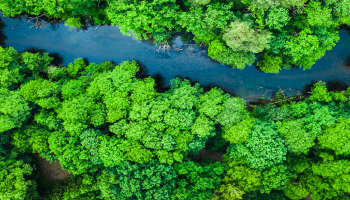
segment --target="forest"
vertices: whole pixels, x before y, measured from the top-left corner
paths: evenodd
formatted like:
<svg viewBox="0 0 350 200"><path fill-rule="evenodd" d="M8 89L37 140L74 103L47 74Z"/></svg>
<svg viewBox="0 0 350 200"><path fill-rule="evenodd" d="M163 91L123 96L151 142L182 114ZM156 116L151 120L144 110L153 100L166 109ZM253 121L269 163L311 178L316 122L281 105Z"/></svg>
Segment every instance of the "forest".
<svg viewBox="0 0 350 200"><path fill-rule="evenodd" d="M331 50L339 40L339 30L343 27L350 24L350 0L133 0L58 0L0 0L0 9L4 15L13 17L23 14L42 16L48 19L60 19L65 21L68 25L80 28L87 22L103 25L117 25L123 33L129 35L133 32L133 36L139 39L152 39L156 45L167 45L174 33L181 31L194 34L194 42L208 47L208 56L221 63L240 69L244 69L246 65L251 66L258 57L256 65L265 73L278 73L283 69L290 69L294 67L300 67L305 70L311 68L317 60L324 56L327 50Z"/></svg>
<svg viewBox="0 0 350 200"><path fill-rule="evenodd" d="M0 48L0 200L49 200L88 199L123 200L128 199L149 200L153 199L166 200L289 200L299 200L309 195L314 200L347 199L350 192L350 87L345 91L334 92L327 89L326 83L318 82L314 84L309 95L286 97L279 91L272 102L262 105L248 105L244 99L232 96L217 88L206 90L197 83L177 77L171 81L171 86L167 91L157 92L156 80L150 77L142 77L139 72L140 68L135 61L127 61L117 64L107 61L99 64L86 62L80 58L66 66L51 65L53 58L44 53L17 52L13 47ZM48 190L41 190L31 156L34 152L51 162L59 161L63 169L73 173L71 177ZM193 159L201 149L211 152L220 152L224 154L220 163L207 158Z"/></svg>

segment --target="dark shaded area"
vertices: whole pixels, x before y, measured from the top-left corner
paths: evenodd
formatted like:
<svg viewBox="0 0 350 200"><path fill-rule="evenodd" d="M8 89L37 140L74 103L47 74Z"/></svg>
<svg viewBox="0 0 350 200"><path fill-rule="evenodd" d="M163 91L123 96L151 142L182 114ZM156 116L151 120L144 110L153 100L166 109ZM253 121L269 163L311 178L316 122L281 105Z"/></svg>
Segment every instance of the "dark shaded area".
<svg viewBox="0 0 350 200"><path fill-rule="evenodd" d="M42 53L40 54L47 52L47 50L46 49L42 49L34 47L31 47L27 49L22 52L36 53Z"/></svg>
<svg viewBox="0 0 350 200"><path fill-rule="evenodd" d="M340 26L339 30L343 30L347 31L347 32L350 37L350 26L348 26L345 24L344 24Z"/></svg>
<svg viewBox="0 0 350 200"><path fill-rule="evenodd" d="M141 79L148 77L147 74L147 70L146 66L145 66L140 62L136 60L135 60L139 67L139 71L137 72L135 77Z"/></svg>
<svg viewBox="0 0 350 200"><path fill-rule="evenodd" d="M88 59L89 58L83 58L84 63L88 66L90 63Z"/></svg>
<svg viewBox="0 0 350 200"><path fill-rule="evenodd" d="M212 84L207 84L209 85L202 86L204 90L204 92L207 92L211 90L211 89L217 87L215 88L221 89L224 93L228 93L229 94L233 97L237 97L237 96L234 91L235 90L228 90L222 87L220 87L216 85Z"/></svg>
<svg viewBox="0 0 350 200"><path fill-rule="evenodd" d="M348 54L344 60L344 66L348 68L349 68L350 71L350 54ZM349 34L350 36L350 33Z"/></svg>
<svg viewBox="0 0 350 200"><path fill-rule="evenodd" d="M50 64L57 66L63 65L64 58L59 54L57 53L50 53L49 56L54 58L52 62Z"/></svg>
<svg viewBox="0 0 350 200"><path fill-rule="evenodd" d="M58 53L50 53L48 54L49 56L54 58L52 62L49 64L57 66L63 65L64 58ZM42 54L47 52L47 50L45 49L43 49L32 47L30 48L29 48L23 51L23 52L38 53ZM87 62L88 64L87 58L84 58L84 62Z"/></svg>
<svg viewBox="0 0 350 200"><path fill-rule="evenodd" d="M66 171L62 170L59 161L58 161L51 163L45 159L41 157L40 157L38 153L33 153L32 155L31 153L32 160L31 165L34 169L33 172L35 180L38 183L37 190L40 196L41 195L45 194L48 190L52 189L55 185L64 181L64 180L69 178L72 174L70 174Z"/></svg>
<svg viewBox="0 0 350 200"><path fill-rule="evenodd" d="M332 91L337 92L346 91L346 89L350 86L343 81L337 80L330 80L328 81L327 82L327 87L328 91Z"/></svg>
<svg viewBox="0 0 350 200"><path fill-rule="evenodd" d="M155 79L156 86L155 87L158 93L163 93L169 90L170 88L170 86L166 86L164 81L164 77L159 73L154 74L156 75L150 76L154 79Z"/></svg>
<svg viewBox="0 0 350 200"><path fill-rule="evenodd" d="M336 79L331 79L326 82L326 86L328 91L338 92L345 91L350 86L344 81L343 81ZM304 91L303 89L302 94L306 96L310 95L311 91L311 90L314 86L313 85L319 81L313 80L308 84L307 83L304 87Z"/></svg>
<svg viewBox="0 0 350 200"><path fill-rule="evenodd" d="M215 162L222 162L222 156L226 153L224 152L213 152L209 151L205 148L204 148L200 150L197 155L193 155L189 154L187 157L194 161L198 161L203 159L208 158L212 161Z"/></svg>
<svg viewBox="0 0 350 200"><path fill-rule="evenodd" d="M272 100L261 98L258 99L253 101L249 101L249 105L254 105L259 106L264 105L268 103L271 103L272 101Z"/></svg>
<svg viewBox="0 0 350 200"><path fill-rule="evenodd" d="M6 26L1 18L0 19L0 45L3 46L6 44L7 37L6 36L4 32L4 29Z"/></svg>
<svg viewBox="0 0 350 200"><path fill-rule="evenodd" d="M304 95L310 95L311 89L312 89L314 84L318 82L319 81L313 80L308 84L304 85L302 93Z"/></svg>

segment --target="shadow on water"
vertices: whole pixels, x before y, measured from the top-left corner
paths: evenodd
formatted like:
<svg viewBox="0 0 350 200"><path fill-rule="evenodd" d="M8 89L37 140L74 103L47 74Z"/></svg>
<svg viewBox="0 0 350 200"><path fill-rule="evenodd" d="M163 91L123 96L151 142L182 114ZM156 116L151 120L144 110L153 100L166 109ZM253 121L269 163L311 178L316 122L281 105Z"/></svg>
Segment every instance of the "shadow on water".
<svg viewBox="0 0 350 200"><path fill-rule="evenodd" d="M350 37L350 26L348 26L344 24L339 28L342 30L348 31L347 32Z"/></svg>
<svg viewBox="0 0 350 200"><path fill-rule="evenodd" d="M54 58L52 62L49 64L57 66L63 65L64 58L58 53L50 53L48 54L49 56ZM38 53L42 54L47 52L47 50L45 49L43 49L32 47L30 48L29 48L23 51L23 52ZM84 58L84 62L87 63L88 63L87 58Z"/></svg>
<svg viewBox="0 0 350 200"><path fill-rule="evenodd" d="M140 62L137 60L135 60L137 64L139 67L139 71L137 72L135 77L141 79L148 77L150 76L147 76L147 70L146 66L145 66Z"/></svg>
<svg viewBox="0 0 350 200"><path fill-rule="evenodd" d="M164 81L165 80L163 76L162 77L161 73L156 73L155 75L151 76L154 80L155 79L156 86L155 87L158 93L163 93L169 90L170 88L170 86L167 86Z"/></svg>
<svg viewBox="0 0 350 200"><path fill-rule="evenodd" d="M47 50L46 49L42 49L33 47L31 47L27 49L22 52L36 53L40 53L41 54L47 52Z"/></svg>
<svg viewBox="0 0 350 200"><path fill-rule="evenodd" d="M204 92L208 92L209 91L213 88L217 88L222 90L224 93L228 93L229 94L233 97L237 97L237 96L233 90L228 90L222 87L218 87L218 86L213 84L210 84L206 85L202 85L204 86L200 85L203 87L204 91Z"/></svg>
<svg viewBox="0 0 350 200"><path fill-rule="evenodd" d="M344 66L350 70L350 52L346 57L343 62L344 62Z"/></svg>
<svg viewBox="0 0 350 200"><path fill-rule="evenodd" d="M349 86L349 84L348 84L344 81L336 79L331 79L326 82L326 86L328 91L339 92L346 91L346 90ZM303 90L302 93L304 95L309 95L311 91L311 89L315 86L313 85L319 81L313 80L310 83L305 85Z"/></svg>
<svg viewBox="0 0 350 200"><path fill-rule="evenodd" d="M7 37L6 36L4 33L4 29L6 26L1 18L0 19L0 45L3 46L6 44Z"/></svg>
<svg viewBox="0 0 350 200"><path fill-rule="evenodd" d="M312 87L313 89L314 84L318 82L319 81L313 80L309 83L304 85L302 92L303 95L309 95L311 91Z"/></svg>
<svg viewBox="0 0 350 200"><path fill-rule="evenodd" d="M346 89L350 86L343 81L337 80L330 80L328 81L327 82L327 88L329 91L333 91L338 92L346 91Z"/></svg>
<svg viewBox="0 0 350 200"><path fill-rule="evenodd" d="M54 58L53 60L50 64L54 65L55 66L59 66L63 65L64 58L59 54L57 53L49 53L49 56Z"/></svg>
<svg viewBox="0 0 350 200"><path fill-rule="evenodd" d="M89 65L90 63L88 59L89 58L83 58L83 60L85 64L85 65Z"/></svg>

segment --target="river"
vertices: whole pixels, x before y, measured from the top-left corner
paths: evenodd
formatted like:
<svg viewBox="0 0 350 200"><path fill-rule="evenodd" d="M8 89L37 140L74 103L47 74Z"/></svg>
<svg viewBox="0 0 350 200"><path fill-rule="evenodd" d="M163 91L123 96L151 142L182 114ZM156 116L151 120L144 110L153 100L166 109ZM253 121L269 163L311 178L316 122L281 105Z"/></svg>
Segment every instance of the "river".
<svg viewBox="0 0 350 200"><path fill-rule="evenodd" d="M4 46L12 46L18 51L25 51L29 49L40 49L55 55L60 64L66 65L78 57L87 58L91 62L113 61L117 63L128 60L136 60L147 75L157 79L157 84L163 88L169 86L170 80L177 76L189 79L193 82L198 82L203 86L221 88L232 95L241 97L249 101L253 101L261 97L268 99L280 88L284 90L286 95L300 95L302 90L309 87L313 81L326 81L341 91L346 85L350 85L350 37L348 31L340 30L340 39L336 46L321 59L317 61L310 71L297 68L283 70L278 74L269 74L261 72L254 66L247 67L243 70L235 69L212 60L207 55L207 49L197 47L193 45L184 45L180 36L173 37L172 49L168 52L157 52L158 47L146 41L139 41L132 37L123 35L117 26L102 26L94 31L97 26L93 26L85 30L70 29L62 23L56 25L43 23L41 27L37 29L33 27L33 22L27 23L28 19L24 18L20 19L1 16L4 25L0 39L0 44Z"/></svg>

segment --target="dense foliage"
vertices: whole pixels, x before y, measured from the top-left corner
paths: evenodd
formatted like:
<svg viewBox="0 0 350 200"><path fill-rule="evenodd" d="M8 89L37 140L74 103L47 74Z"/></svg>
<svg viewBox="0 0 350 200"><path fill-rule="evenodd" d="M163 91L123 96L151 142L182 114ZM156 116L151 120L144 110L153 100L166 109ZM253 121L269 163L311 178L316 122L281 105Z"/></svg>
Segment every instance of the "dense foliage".
<svg viewBox="0 0 350 200"><path fill-rule="evenodd" d="M253 65L257 53L259 60L257 64L264 73L277 73L283 68L289 69L293 66L299 66L305 69L310 69L318 59L325 55L326 50L330 50L339 39L338 30L341 26L350 24L350 0L344 0L201 0L119 0L86 0L78 1L62 0L58 1L42 0L0 0L0 9L5 16L15 16L25 13L38 16L44 15L48 18L61 18L70 26L82 27L84 21L93 21L97 24L110 24L119 26L122 33L130 35L132 31L134 36L140 39L154 38L156 44L164 43L171 38L174 33L180 31L190 32L195 35L194 41L208 45L208 55L221 63L229 65L234 68L243 69L247 65ZM12 72L12 77L16 77L16 72Z"/></svg>
<svg viewBox="0 0 350 200"><path fill-rule="evenodd" d="M205 92L198 83L192 84L187 80L176 78L172 80L170 89L163 93L157 92L155 80L149 77L141 78L137 74L139 67L135 61L122 63L118 65L108 62L87 64L81 59L77 59L66 67L50 65L52 59L47 54L33 53L18 53L12 47L0 48L1 83L0 92L0 199L121 199L195 199L199 200L216 199L300 199L310 194L313 200L342 199L350 193L349 169L350 141L350 87L341 93L328 91L325 83L319 82L315 84L308 98L301 98L297 101L287 97L277 96L277 101L263 106L252 106L250 113L243 99L229 96L217 87ZM59 161L63 169L74 175L45 193L37 191L36 175L31 166L30 153L38 153L50 162ZM224 153L222 162L214 162L207 158L197 160L193 156L203 149Z"/></svg>

